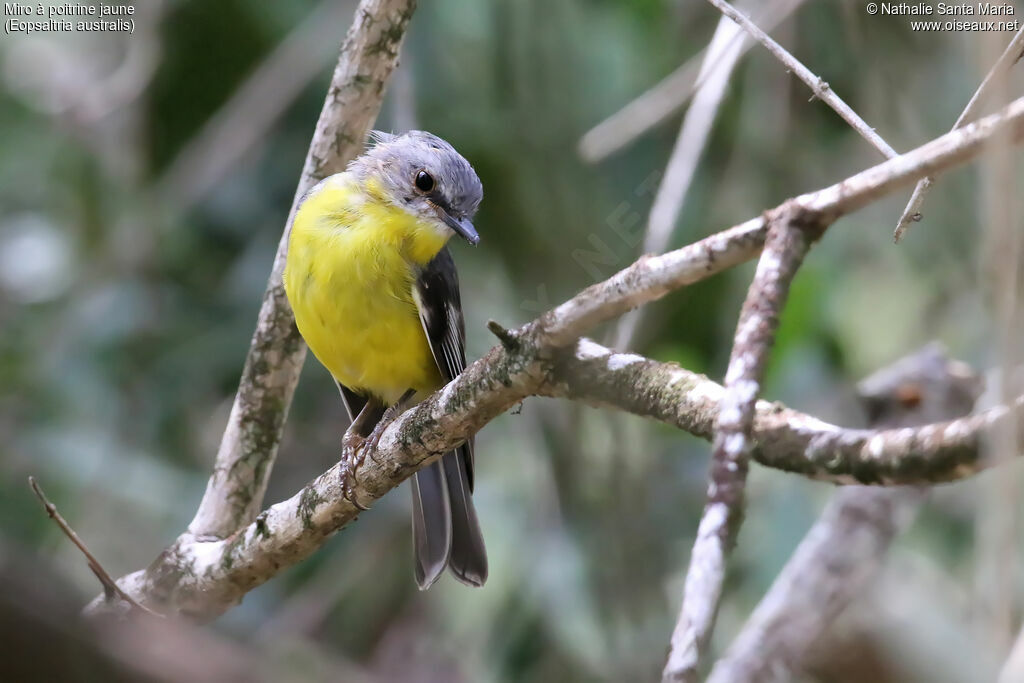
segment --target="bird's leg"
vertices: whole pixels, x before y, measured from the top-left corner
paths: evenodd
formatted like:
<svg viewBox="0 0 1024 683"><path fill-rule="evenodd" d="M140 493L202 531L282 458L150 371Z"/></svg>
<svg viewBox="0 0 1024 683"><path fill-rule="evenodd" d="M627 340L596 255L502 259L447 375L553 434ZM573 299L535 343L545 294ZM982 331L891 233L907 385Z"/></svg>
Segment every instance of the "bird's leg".
<svg viewBox="0 0 1024 683"><path fill-rule="evenodd" d="M340 462L341 470L340 475L343 497L356 507L362 510L368 509L355 499L356 469L362 465L365 451L363 447L367 439L367 435L371 430L371 426L379 422L386 411L384 404L371 396L342 438L342 456Z"/></svg>
<svg viewBox="0 0 1024 683"><path fill-rule="evenodd" d="M369 454L372 459L379 443L380 438L387 427L392 422L405 410L409 402L416 393L415 389L409 389L393 404L387 408L373 429L360 446L361 451L365 454Z"/></svg>

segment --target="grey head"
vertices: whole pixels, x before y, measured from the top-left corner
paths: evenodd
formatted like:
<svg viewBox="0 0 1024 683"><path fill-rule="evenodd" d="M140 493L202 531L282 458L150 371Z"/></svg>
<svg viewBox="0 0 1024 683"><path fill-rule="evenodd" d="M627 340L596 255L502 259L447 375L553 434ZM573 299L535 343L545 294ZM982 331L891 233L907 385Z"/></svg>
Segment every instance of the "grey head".
<svg viewBox="0 0 1024 683"><path fill-rule="evenodd" d="M435 135L422 131L411 131L398 135L374 131L370 137L377 143L350 164L348 170L362 182L373 178L381 184L386 198L396 205L441 230L455 232L474 246L480 238L471 222L482 198L482 183L470 163L448 143Z"/></svg>

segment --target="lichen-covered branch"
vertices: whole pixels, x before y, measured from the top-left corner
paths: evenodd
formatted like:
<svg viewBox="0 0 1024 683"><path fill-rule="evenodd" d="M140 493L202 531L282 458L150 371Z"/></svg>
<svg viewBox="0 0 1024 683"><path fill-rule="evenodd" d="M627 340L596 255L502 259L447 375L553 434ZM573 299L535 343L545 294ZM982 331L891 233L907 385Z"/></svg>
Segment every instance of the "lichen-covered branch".
<svg viewBox="0 0 1024 683"><path fill-rule="evenodd" d="M361 513L342 493L341 467L337 463L289 499L269 507L247 526L225 539L200 539L184 534L154 564L119 581L122 589L159 613L179 613L199 621L211 620L239 602L245 594L289 566L298 563L320 548L333 533L352 521ZM543 382L543 365L536 350L523 344L512 354L499 347L473 364L451 384L401 416L385 431L377 448L357 471L357 482L352 497L367 507L414 473L464 441L498 415L506 411L531 393ZM105 612L111 606L99 597L87 608L92 612Z"/></svg>
<svg viewBox="0 0 1024 683"><path fill-rule="evenodd" d="M680 615L672 636L670 653L663 675L664 680L696 681L700 662L713 630L725 580L726 563L742 522L748 464L752 448L751 431L762 378L791 283L813 241L821 235L826 226L803 215L794 205L786 205L768 217L768 237L739 318L716 422L706 505L698 528L686 578Z"/></svg>
<svg viewBox="0 0 1024 683"><path fill-rule="evenodd" d="M224 538L253 521L260 509L285 422L306 352L284 292L282 278L291 221L300 199L319 179L339 170L361 151L366 135L377 115L387 79L395 67L405 29L415 7L415 0L362 0L347 35L306 158L286 227L277 252L239 385L207 489L188 531L194 536Z"/></svg>
<svg viewBox="0 0 1024 683"><path fill-rule="evenodd" d="M843 428L774 402L757 401L752 430L752 459L761 465L829 483L891 486L940 484L969 477L993 465L984 458L983 442L987 435L1009 422L1011 410L1024 417L1024 396L1019 397L1009 406L998 406L975 415L909 429L873 429ZM582 340L575 350L551 369L549 383L540 388L542 395L580 400L597 407L616 409L660 421L702 438L710 440L724 388L714 381L673 364L650 360L636 354L618 353L588 340ZM1024 445L1024 432L1017 439Z"/></svg>
<svg viewBox="0 0 1024 683"><path fill-rule="evenodd" d="M440 392L403 414L385 432L377 449L359 470L355 497L368 506L423 467L529 395L563 398L633 413L670 424L702 438L710 438L724 388L712 380L669 363L653 361L634 354L616 353L587 339L555 352L514 337L507 347L496 347ZM160 613L176 612L204 622L233 607L250 590L313 553L336 531L356 519L359 512L340 492L340 471L335 465L292 497L268 508L253 523L226 539L203 540L184 534L149 567L117 581L125 592ZM838 483L896 484L941 482L969 476L987 466L979 447L985 435L1004 421L1008 410L1000 407L972 417L910 430L879 431L841 428L777 404L758 401L753 425L754 459L764 465ZM92 613L116 612L116 607L99 596L87 610ZM1024 397L1019 398L1015 409L1024 416Z"/></svg>
<svg viewBox="0 0 1024 683"><path fill-rule="evenodd" d="M530 394L576 398L663 420L706 438L710 433L722 390L719 385L682 369L633 356L613 356L600 368L595 368L597 344L576 342L589 329L629 309L756 256L764 241L764 218L757 218L669 254L644 258L515 331L499 330L501 343L441 391L405 413L385 430L377 448L357 471L356 499L368 504ZM256 515L255 495L261 498L271 458L258 448L276 449L278 428L256 430L260 438L248 438L219 468L195 524L147 568L117 581L132 598L162 613L180 612L201 620L212 618L233 606L249 590L312 553L325 539L356 517L357 511L339 494L337 467L327 471L296 495ZM837 482L893 483L952 480L979 470L978 442L986 431L1006 417L1006 407L944 425L893 433L841 429L782 407L758 402L753 425L754 458L766 465ZM1024 128L1024 99L1007 109L831 187L790 201L787 206L809 220L826 222L937 169L944 169L978 155L985 140L1009 125L1016 141ZM292 386L277 382L270 391L258 382L248 389L255 398L238 400L235 412L269 411L265 428L283 422L288 400L271 401L275 394L290 399ZM285 376L279 364L289 361L288 347L270 343L267 352L259 355L253 370L260 378ZM222 536L198 532L208 525L221 530L249 518ZM294 330L288 311L266 303L263 310L277 311ZM92 612L112 611L100 597L89 607ZM1024 397L1014 409L1024 411Z"/></svg>
<svg viewBox="0 0 1024 683"><path fill-rule="evenodd" d="M852 486L838 490L758 605L725 655L716 663L708 680L712 683L739 683L759 681L787 681L800 678L810 653L828 648L828 633L834 620L865 588L881 566L891 542L909 526L930 490L926 487L910 486L885 488ZM933 343L870 376L858 385L858 394L873 427L913 427L935 420L955 418L970 411L982 389L980 378L962 363L949 359L941 345Z"/></svg>

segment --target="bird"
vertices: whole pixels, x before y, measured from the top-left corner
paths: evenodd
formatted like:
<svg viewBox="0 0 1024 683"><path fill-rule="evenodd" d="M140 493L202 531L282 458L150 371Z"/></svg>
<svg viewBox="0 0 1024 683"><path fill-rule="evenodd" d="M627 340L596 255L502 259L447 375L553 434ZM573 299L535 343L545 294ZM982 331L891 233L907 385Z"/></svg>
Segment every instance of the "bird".
<svg viewBox="0 0 1024 683"><path fill-rule="evenodd" d="M373 450L385 427L403 410L450 382L465 369L465 328L457 271L447 243L456 235L474 246L481 240L472 222L483 196L482 183L470 163L446 141L426 131L411 131L399 134L372 131L368 150L348 164L346 170L323 179L302 198L292 224L283 279L298 330L314 355L334 377L352 423L342 441L342 470L353 478L367 450ZM488 572L486 549L472 498L474 479L474 444L472 439L415 474L412 482L414 577L421 591L429 587L448 569L456 579L470 586L483 586Z"/></svg>

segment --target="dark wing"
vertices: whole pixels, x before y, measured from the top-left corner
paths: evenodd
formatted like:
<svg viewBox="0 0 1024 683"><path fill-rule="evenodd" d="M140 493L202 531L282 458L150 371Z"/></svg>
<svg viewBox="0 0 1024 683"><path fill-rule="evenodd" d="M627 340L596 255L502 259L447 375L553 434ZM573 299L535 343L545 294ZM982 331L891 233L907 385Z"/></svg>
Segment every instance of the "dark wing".
<svg viewBox="0 0 1024 683"><path fill-rule="evenodd" d="M465 369L465 325L462 310L458 276L454 262L448 249L444 248L421 272L415 284L415 298L420 318L436 364L445 382L450 382ZM473 485L473 439L467 442L465 462L470 489Z"/></svg>
<svg viewBox="0 0 1024 683"><path fill-rule="evenodd" d="M450 552L445 559L450 570L462 582L475 586L482 586L488 574L486 551L471 496L473 485L473 440L471 439L454 451L443 456L440 461L417 473L414 489L414 538L417 560L417 580L421 588L429 586L440 574L438 558L430 549L442 547L443 541L450 539ZM415 284L415 299L422 324L438 369L445 381L451 381L465 369L465 330L456 267L446 247L421 271ZM450 513L450 527L446 529L430 522L424 513L445 507Z"/></svg>
<svg viewBox="0 0 1024 683"><path fill-rule="evenodd" d="M436 362L445 380L450 381L465 369L465 353L464 349L465 329L456 267L448 249L444 248L421 271L416 283L417 307Z"/></svg>

